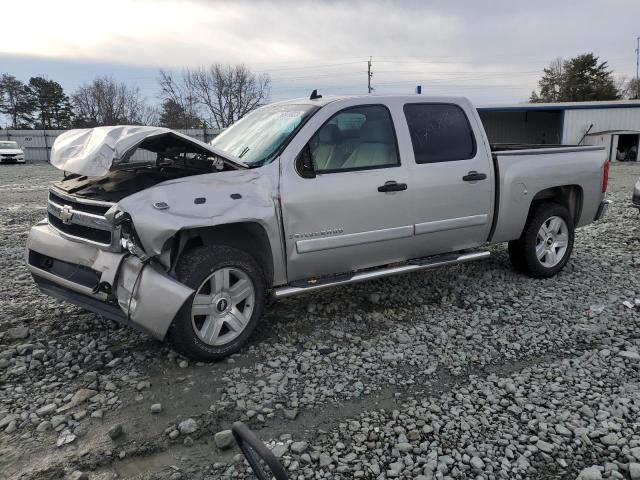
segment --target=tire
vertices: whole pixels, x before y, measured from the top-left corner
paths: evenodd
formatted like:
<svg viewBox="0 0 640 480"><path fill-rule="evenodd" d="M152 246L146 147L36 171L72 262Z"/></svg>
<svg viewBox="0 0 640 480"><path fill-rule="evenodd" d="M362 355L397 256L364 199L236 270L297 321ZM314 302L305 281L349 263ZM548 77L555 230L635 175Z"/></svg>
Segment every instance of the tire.
<svg viewBox="0 0 640 480"><path fill-rule="evenodd" d="M187 300L172 322L169 332L170 341L178 352L193 360L209 362L221 359L234 353L244 346L255 329L262 315L265 298L265 281L261 268L253 257L240 249L219 245L195 247L183 254L175 268L178 280L195 290L194 295Z"/></svg>
<svg viewBox="0 0 640 480"><path fill-rule="evenodd" d="M543 202L534 206L527 220L521 236L518 240L509 242L508 249L511 262L515 269L533 278L548 278L554 276L564 268L572 253L574 242L574 223L567 208L559 204L548 202Z"/></svg>

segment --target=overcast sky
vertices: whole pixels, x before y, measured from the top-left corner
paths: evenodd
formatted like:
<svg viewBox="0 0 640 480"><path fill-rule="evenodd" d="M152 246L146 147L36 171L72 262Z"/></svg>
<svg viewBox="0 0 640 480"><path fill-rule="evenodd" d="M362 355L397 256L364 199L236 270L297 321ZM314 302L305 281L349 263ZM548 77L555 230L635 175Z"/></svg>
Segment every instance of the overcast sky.
<svg viewBox="0 0 640 480"><path fill-rule="evenodd" d="M609 62L617 76L635 76L635 41L640 32L640 0L578 1L547 0L421 1L306 1L112 0L12 0L3 3L0 49L0 73L9 72L26 82L32 75L45 75L59 82L69 91L99 75L110 75L140 88L149 101L157 101L157 68L178 69L213 63L245 63L255 71L272 75L272 100L307 95L314 87L327 94L366 93L366 61L372 56L375 93L411 93L419 83L425 93L466 95L478 103L506 103L526 100L544 68L553 58L592 52Z"/></svg>

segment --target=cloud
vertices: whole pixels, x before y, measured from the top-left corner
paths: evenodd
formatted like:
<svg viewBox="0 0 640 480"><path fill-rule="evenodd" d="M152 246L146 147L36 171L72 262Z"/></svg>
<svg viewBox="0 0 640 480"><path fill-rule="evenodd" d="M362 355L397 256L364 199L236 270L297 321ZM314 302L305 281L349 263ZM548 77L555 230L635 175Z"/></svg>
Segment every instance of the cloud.
<svg viewBox="0 0 640 480"><path fill-rule="evenodd" d="M470 1L401 1L378 0L306 1L296 0L246 1L111 0L107 2L88 2L84 0L39 1L11 2L3 7L6 18L19 20L4 23L0 54L93 63L118 64L139 68L178 68L218 62L247 64L257 71L270 73L274 80L274 93L290 95L314 85L340 93L362 88L366 83L366 60L373 55L374 84L379 92L410 90L418 82L434 93L486 94L485 97L525 98L534 87L542 67L558 56L566 57L590 51L608 60L619 74L635 74L634 42L640 10L638 0L610 0L605 7L595 0L573 1L540 0L532 2L504 0Z"/></svg>
<svg viewBox="0 0 640 480"><path fill-rule="evenodd" d="M25 35L24 22L7 22L3 27L4 40L0 46L1 53L40 55L48 57L99 60L141 65L177 66L215 61L252 63L307 60L359 55L376 50L380 54L390 54L404 47L420 48L417 44L407 43L408 38L419 38L432 44L448 43L456 34L459 23L454 17L421 8L424 16L419 23L411 22L412 12L401 4L369 1L305 3L292 1L256 2L201 2L130 0L111 0L102 8L88 8L85 0L68 0L60 2L35 2L29 10L37 13L27 18L29 35Z"/></svg>

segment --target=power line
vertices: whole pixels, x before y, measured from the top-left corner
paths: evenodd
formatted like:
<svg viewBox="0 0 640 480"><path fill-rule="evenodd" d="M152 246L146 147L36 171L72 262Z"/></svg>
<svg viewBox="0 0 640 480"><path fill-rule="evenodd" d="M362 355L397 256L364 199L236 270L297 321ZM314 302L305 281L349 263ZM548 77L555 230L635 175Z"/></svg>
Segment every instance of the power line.
<svg viewBox="0 0 640 480"><path fill-rule="evenodd" d="M465 77L472 79L476 79L506 76L531 76L540 74L539 70L529 71L475 71L471 70L465 71L429 71L409 70L405 71L383 70L376 70L376 74L390 74L402 76L409 75L415 75L431 77L436 77L439 79L453 79ZM273 81L287 80L295 80L313 78L320 78L346 76L360 76L363 70L356 70L352 71L335 73L327 73L299 76L281 76L271 77Z"/></svg>
<svg viewBox="0 0 640 480"><path fill-rule="evenodd" d="M474 53L473 55L451 55L429 56L381 56L377 55L376 57L378 62L396 61L402 59L398 61L408 60L415 63L418 60L422 60L426 63L432 62L436 59L442 59L453 60L454 62L461 61L461 59L473 59L484 58L497 59L501 58L514 59L516 64L521 62L515 59L528 59L532 61L548 62L553 59L548 56L526 55L502 55L489 53L483 54ZM625 55L613 55L607 56L607 60L618 59L624 59ZM391 60L381 60L383 59L393 59ZM501 63L509 63L507 62L498 62Z"/></svg>
<svg viewBox="0 0 640 480"><path fill-rule="evenodd" d="M361 61L353 61L355 62L334 63L319 65L298 66L294 67L270 68L265 69L271 71L295 70L296 70L323 68L340 66L358 64L364 63Z"/></svg>
<svg viewBox="0 0 640 480"><path fill-rule="evenodd" d="M408 73L419 74L442 75L467 75L472 74L485 75L511 75L509 74L527 75L540 74L540 70L533 70L521 71L517 70L509 71L501 70L503 71L495 70L490 71L474 70L458 70L436 71L405 70L404 70L377 70L377 73L383 73L404 74Z"/></svg>
<svg viewBox="0 0 640 480"><path fill-rule="evenodd" d="M291 77L287 76L283 77L271 77L271 80L275 81L286 80L294 80L322 78L332 77L347 76L356 75L360 76L365 70L359 70L357 71L346 72L336 73L326 73L320 74Z"/></svg>

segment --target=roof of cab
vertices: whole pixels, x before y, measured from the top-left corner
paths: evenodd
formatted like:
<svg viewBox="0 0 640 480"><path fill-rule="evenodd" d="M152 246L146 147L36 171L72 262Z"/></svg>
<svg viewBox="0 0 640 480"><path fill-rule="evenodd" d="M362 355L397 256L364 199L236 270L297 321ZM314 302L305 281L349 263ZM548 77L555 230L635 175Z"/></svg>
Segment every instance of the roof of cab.
<svg viewBox="0 0 640 480"><path fill-rule="evenodd" d="M371 103L369 99L379 100L398 99L413 103L434 102L434 101L445 102L459 102L468 101L465 97L455 96L443 96L443 97L424 95L412 94L413 95L401 94L391 95L361 94L359 95L345 95L341 96L325 95L319 98L313 99L306 97L276 102L269 104L270 106L274 105L297 104L324 106L330 103L340 101L360 98L369 100L367 103Z"/></svg>
<svg viewBox="0 0 640 480"><path fill-rule="evenodd" d="M311 99L307 97L298 98L287 100L282 101L274 102L268 105L275 105L298 104L312 105L323 106L338 100L340 100L352 97L344 96L324 96L315 99Z"/></svg>

